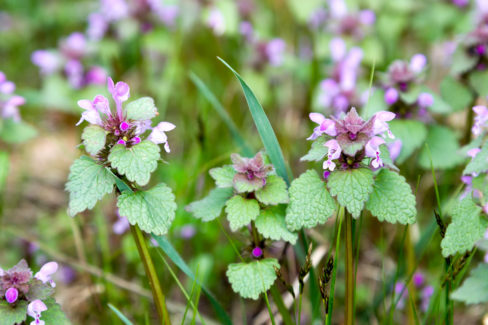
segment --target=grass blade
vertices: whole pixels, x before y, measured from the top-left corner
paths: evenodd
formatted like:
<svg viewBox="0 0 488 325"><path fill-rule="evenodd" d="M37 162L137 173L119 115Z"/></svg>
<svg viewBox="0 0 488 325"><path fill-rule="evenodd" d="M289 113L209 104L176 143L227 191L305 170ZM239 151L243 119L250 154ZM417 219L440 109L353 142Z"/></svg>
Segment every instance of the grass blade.
<svg viewBox="0 0 488 325"><path fill-rule="evenodd" d="M116 307L109 303L108 306L117 316L125 325L133 325L133 323L119 310Z"/></svg>

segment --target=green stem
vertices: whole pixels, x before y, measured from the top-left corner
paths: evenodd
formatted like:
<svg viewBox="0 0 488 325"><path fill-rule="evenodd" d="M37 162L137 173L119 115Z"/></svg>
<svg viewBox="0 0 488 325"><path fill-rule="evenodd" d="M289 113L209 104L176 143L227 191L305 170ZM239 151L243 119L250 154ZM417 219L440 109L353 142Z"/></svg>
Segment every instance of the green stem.
<svg viewBox="0 0 488 325"><path fill-rule="evenodd" d="M345 297L346 301L345 310L345 325L352 325L354 322L354 283L354 279L353 252L352 233L352 215L346 212L345 217L346 248L346 293Z"/></svg>
<svg viewBox="0 0 488 325"><path fill-rule="evenodd" d="M335 285L336 276L337 270L337 264L339 252L340 244L340 237L342 222L344 215L344 207L340 206L338 216L339 220L339 224L337 232L336 241L334 263L331 280L330 293L329 303L328 310L328 314L326 315L327 321L327 325L331 325L332 321L332 316L334 299Z"/></svg>
<svg viewBox="0 0 488 325"><path fill-rule="evenodd" d="M143 262L146 274L147 278L148 277L154 300L162 324L167 325L171 324L165 301L165 297L162 291L161 287L152 258L151 258L147 244L143 234L139 227L136 224L135 226L131 225L131 230L132 234L137 246L140 257Z"/></svg>
<svg viewBox="0 0 488 325"><path fill-rule="evenodd" d="M298 312L298 318L297 325L300 325L301 323L301 317L302 301L302 297L303 295L300 289L299 297Z"/></svg>

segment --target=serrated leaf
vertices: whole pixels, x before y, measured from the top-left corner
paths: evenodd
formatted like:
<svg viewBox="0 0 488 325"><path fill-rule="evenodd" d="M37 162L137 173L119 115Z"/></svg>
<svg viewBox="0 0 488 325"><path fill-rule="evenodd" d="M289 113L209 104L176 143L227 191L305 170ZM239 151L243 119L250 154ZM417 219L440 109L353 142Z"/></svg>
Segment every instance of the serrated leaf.
<svg viewBox="0 0 488 325"><path fill-rule="evenodd" d="M484 263L480 263L476 268L472 270L468 278L464 281L462 285L453 292L452 291L451 298L454 300L461 301L467 304L473 304L484 303L488 302L488 265Z"/></svg>
<svg viewBox="0 0 488 325"><path fill-rule="evenodd" d="M300 161L322 161L327 154L328 150L328 148L324 145L327 139L325 136L321 136L314 141L311 148L306 155L300 158Z"/></svg>
<svg viewBox="0 0 488 325"><path fill-rule="evenodd" d="M369 199L366 204L366 208L370 211L372 215L376 217L381 221L387 221L391 223L410 224L415 223L416 209L416 201L411 189L404 177L392 171L382 168L376 177L373 187L373 191L370 195Z"/></svg>
<svg viewBox="0 0 488 325"><path fill-rule="evenodd" d="M231 198L234 192L232 188L214 188L206 197L201 200L193 202L187 206L187 211L191 212L195 217L200 219L205 222L211 221L220 216L222 210L227 200Z"/></svg>
<svg viewBox="0 0 488 325"><path fill-rule="evenodd" d="M148 97L143 97L128 103L125 107L125 111L127 119L132 120L138 121L149 120L153 118L157 115L157 109L152 98Z"/></svg>
<svg viewBox="0 0 488 325"><path fill-rule="evenodd" d="M468 163L463 172L464 175L475 173L483 173L488 170L488 142L487 140L482 147L480 152Z"/></svg>
<svg viewBox="0 0 488 325"><path fill-rule="evenodd" d="M69 193L69 202L68 213L71 217L87 209L92 209L95 205L97 201L101 199L104 195L112 192L115 184L115 180L110 171L105 167L96 163L96 162L87 157L81 157L74 162L70 168L70 172L66 186L66 189Z"/></svg>
<svg viewBox="0 0 488 325"><path fill-rule="evenodd" d="M280 177L276 175L269 175L266 179L266 183L264 187L255 192L256 199L262 203L266 205L274 205L288 203L289 201L288 193L286 184L284 180Z"/></svg>
<svg viewBox="0 0 488 325"><path fill-rule="evenodd" d="M233 179L236 172L232 166L230 165L226 165L226 166L210 169L209 173L212 178L214 179L217 186L222 188L231 187L233 186Z"/></svg>
<svg viewBox="0 0 488 325"><path fill-rule="evenodd" d="M71 323L61 308L61 307L53 298L49 298L43 301L48 309L46 311L42 312L41 319L44 320L46 325L52 324L61 325L70 325Z"/></svg>
<svg viewBox="0 0 488 325"><path fill-rule="evenodd" d="M452 77L450 76L444 78L440 85L440 89L441 95L444 101L450 104L454 111L460 111L465 109L471 103L473 95L469 89L461 83Z"/></svg>
<svg viewBox="0 0 488 325"><path fill-rule="evenodd" d="M481 209L469 198L465 198L454 207L452 211L452 220L447 228L445 236L441 242L442 254L445 257L459 253L463 253L472 249L475 243L482 238L488 226L488 221L480 215Z"/></svg>
<svg viewBox="0 0 488 325"><path fill-rule="evenodd" d="M435 169L446 169L451 168L463 162L465 158L458 153L460 148L455 134L448 128L443 126L433 125L428 131L426 142L428 145L430 152L430 157L425 145L422 149L419 155L419 163L422 168L429 170L431 169L431 162L430 158L432 157L432 162Z"/></svg>
<svg viewBox="0 0 488 325"><path fill-rule="evenodd" d="M162 235L166 234L174 219L177 206L175 202L175 197L171 190L166 184L161 183L148 190L131 193L126 191L119 195L117 205L121 216L127 217L128 221L133 225L137 224L143 231L157 235Z"/></svg>
<svg viewBox="0 0 488 325"><path fill-rule="evenodd" d="M260 210L259 203L254 199L246 199L239 195L236 195L227 201L225 210L227 214L227 218L229 222L232 231L236 231L240 228L247 225L252 221L256 219L259 214Z"/></svg>
<svg viewBox="0 0 488 325"><path fill-rule="evenodd" d="M358 218L363 207L373 189L373 183L374 183L372 171L366 168L355 169L342 171L337 170L331 173L327 182L327 187L329 188L331 196L336 196L339 204L345 207L351 213L354 218Z"/></svg>
<svg viewBox="0 0 488 325"><path fill-rule="evenodd" d="M293 181L289 189L290 202L286 212L286 224L289 229L293 231L301 229L302 227L311 228L319 224L325 223L335 210L335 202L327 190L325 183L314 170L308 170Z"/></svg>
<svg viewBox="0 0 488 325"><path fill-rule="evenodd" d="M248 263L235 263L229 265L226 274L233 290L243 298L258 299L260 294L267 291L273 284L276 279L275 267L279 268L279 264L276 259L272 258L265 259Z"/></svg>
<svg viewBox="0 0 488 325"><path fill-rule="evenodd" d="M27 301L19 301L14 305L9 304L6 300L0 300L0 324L4 325L8 325L21 324L26 320L27 314L27 308L28 304Z"/></svg>
<svg viewBox="0 0 488 325"><path fill-rule="evenodd" d="M422 122L414 120L394 120L388 123L391 131L395 136L395 139L399 139L402 141L402 145L400 153L396 160L397 163L399 164L403 163L406 159L410 157L413 152L424 144L427 134L427 130L426 126Z"/></svg>
<svg viewBox="0 0 488 325"><path fill-rule="evenodd" d="M284 240L289 242L294 246L298 237L296 233L290 232L286 226L285 217L284 213L278 208L270 208L268 209L262 210L260 214L255 221L255 225L260 234L267 238L274 240Z"/></svg>
<svg viewBox="0 0 488 325"><path fill-rule="evenodd" d="M83 142L84 147L85 145L85 150L90 154L94 156L102 149L104 148L106 140L106 131L99 126L95 125L91 125L84 128L81 138L82 138Z"/></svg>
<svg viewBox="0 0 488 325"><path fill-rule="evenodd" d="M54 288L52 288L50 284L45 284L41 281L37 279L34 278L29 285L29 290L26 295L26 298L30 301L37 300L35 299L44 300L51 296L54 292Z"/></svg>
<svg viewBox="0 0 488 325"><path fill-rule="evenodd" d="M127 149L124 145L117 145L112 148L107 160L111 163L112 168L115 168L121 175L125 175L129 181L134 182L141 186L146 185L149 181L151 173L157 168L157 162L160 157L160 150L159 146L149 141L144 141Z"/></svg>

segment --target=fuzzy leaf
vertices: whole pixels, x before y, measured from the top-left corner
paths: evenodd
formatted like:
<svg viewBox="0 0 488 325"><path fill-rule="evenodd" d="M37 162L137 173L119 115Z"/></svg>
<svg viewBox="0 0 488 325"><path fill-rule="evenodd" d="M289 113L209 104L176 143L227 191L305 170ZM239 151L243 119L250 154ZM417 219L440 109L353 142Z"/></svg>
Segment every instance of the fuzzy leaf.
<svg viewBox="0 0 488 325"><path fill-rule="evenodd" d="M134 192L132 193L127 191L122 193L118 198L117 205L121 216L127 217L128 221L133 225L137 224L143 231L157 235L162 235L166 234L172 222L175 217L175 213L177 206L175 202L175 197L170 188L165 183L161 183L148 190Z"/></svg>
<svg viewBox="0 0 488 325"><path fill-rule="evenodd" d="M328 150L328 148L324 146L324 145L327 140L326 136L321 136L314 141L311 148L306 155L300 158L300 161L322 161L327 154Z"/></svg>
<svg viewBox="0 0 488 325"><path fill-rule="evenodd" d="M256 198L262 203L266 205L272 205L288 203L289 200L286 183L282 178L276 175L271 175L267 177L265 186L257 191L255 193Z"/></svg>
<svg viewBox="0 0 488 325"><path fill-rule="evenodd" d="M398 139L402 141L402 145L400 153L396 160L398 164L403 163L416 149L420 148L425 141L427 134L427 129L423 123L419 121L413 120L394 120L388 123L391 131L395 136L395 140Z"/></svg>
<svg viewBox="0 0 488 325"><path fill-rule="evenodd" d="M71 166L66 189L69 193L69 202L68 213L71 217L87 209L92 209L95 205L97 201L101 199L104 195L112 192L115 184L115 180L110 171L105 167L96 163L96 162L87 157L81 157L74 162Z"/></svg>
<svg viewBox="0 0 488 325"><path fill-rule="evenodd" d="M160 157L160 150L159 146L149 141L144 141L127 149L124 145L117 145L112 148L110 153L108 159L112 167L116 169L121 175L125 175L129 181L134 182L141 186L145 185L149 182L151 173L157 168L157 162Z"/></svg>
<svg viewBox="0 0 488 325"><path fill-rule="evenodd" d="M227 201L225 210L227 214L227 218L229 222L232 231L236 231L240 228L247 225L252 221L256 219L260 212L260 208L258 202L254 199L246 199L238 195L236 195Z"/></svg>
<svg viewBox="0 0 488 325"><path fill-rule="evenodd" d="M59 325L70 325L71 323L61 308L61 306L55 302L54 298L49 298L43 301L48 309L46 311L42 312L41 319L44 320L46 325L54 324Z"/></svg>
<svg viewBox="0 0 488 325"><path fill-rule="evenodd" d="M84 128L81 138L82 138L83 142L84 147L85 145L85 150L90 154L94 156L102 149L104 148L106 140L106 131L99 126L95 125L91 125Z"/></svg>
<svg viewBox="0 0 488 325"><path fill-rule="evenodd" d="M480 263L476 268L472 270L469 276L463 283L463 284L452 293L451 298L454 300L461 301L467 304L473 304L484 303L488 302L488 264Z"/></svg>
<svg viewBox="0 0 488 325"><path fill-rule="evenodd" d="M233 185L233 178L236 173L234 169L231 165L227 165L225 166L211 169L209 172L211 177L214 179L217 186L223 188L232 187Z"/></svg>
<svg viewBox="0 0 488 325"><path fill-rule="evenodd" d="M442 126L437 126L435 125L430 127L426 140L430 150L431 155L429 156L427 149L423 147L419 156L419 163L422 168L430 170L431 166L430 156L431 158L435 169L447 169L455 166L464 161L465 158L458 153L460 148L455 135L449 128Z"/></svg>
<svg viewBox="0 0 488 325"><path fill-rule="evenodd" d="M233 290L238 293L244 298L250 298L256 300L258 299L260 294L270 289L274 282L277 276L276 275L274 267L279 268L279 264L276 259L272 258L265 259L248 263L235 263L229 265L226 274Z"/></svg>
<svg viewBox="0 0 488 325"><path fill-rule="evenodd" d="M332 196L336 196L338 203L346 208L351 213L354 218L358 218L363 207L373 189L373 173L368 168L359 168L350 170L340 171L338 170L331 173L328 179L327 185Z"/></svg>
<svg viewBox="0 0 488 325"><path fill-rule="evenodd" d="M141 121L145 120L149 120L153 118L157 115L157 109L152 98L148 97L143 97L129 103L125 106L125 110L127 119L132 120Z"/></svg>
<svg viewBox="0 0 488 325"><path fill-rule="evenodd" d="M27 312L27 308L28 304L27 301L19 301L14 305L9 304L6 300L0 300L0 324L4 325L8 325L21 324L26 320Z"/></svg>
<svg viewBox="0 0 488 325"><path fill-rule="evenodd" d="M459 253L463 253L472 249L475 243L482 238L488 226L488 221L480 215L481 209L469 198L465 198L454 207L452 211L452 221L447 228L445 236L441 242L442 254L445 257Z"/></svg>
<svg viewBox="0 0 488 325"><path fill-rule="evenodd" d="M381 221L387 221L391 223L410 224L415 223L416 209L416 201L411 189L404 177L394 172L387 169L382 169L377 175L373 186L373 190L365 207L370 211L372 215L376 217Z"/></svg>
<svg viewBox="0 0 488 325"><path fill-rule="evenodd" d="M293 181L289 189L290 203L286 212L286 224L289 229L293 231L303 228L311 228L319 224L325 223L335 210L335 202L327 190L325 183L314 170L308 170Z"/></svg>
<svg viewBox="0 0 488 325"><path fill-rule="evenodd" d="M220 216L222 209L229 198L231 198L233 194L233 188L214 188L206 197L201 200L193 202L186 207L187 211L192 213L196 218L200 219L205 222L211 221Z"/></svg>
<svg viewBox="0 0 488 325"><path fill-rule="evenodd" d="M463 172L464 175L475 173L483 173L488 170L488 140L482 147L480 152L470 161L466 167Z"/></svg>
<svg viewBox="0 0 488 325"><path fill-rule="evenodd" d="M256 218L255 224L258 231L266 238L274 240L284 240L289 242L294 246L298 237L296 233L290 232L286 226L285 217L284 213L278 208L269 208L261 211L260 215Z"/></svg>
<svg viewBox="0 0 488 325"><path fill-rule="evenodd" d="M441 95L444 101L450 104L454 111L460 111L466 108L471 102L473 96L468 88L467 88L461 83L452 77L448 76L441 82L440 89Z"/></svg>
<svg viewBox="0 0 488 325"><path fill-rule="evenodd" d="M38 299L40 300L44 300L51 296L54 292L54 288L52 288L50 284L45 284L41 281L37 279L34 278L29 285L29 290L26 295L26 298L30 301L32 301Z"/></svg>

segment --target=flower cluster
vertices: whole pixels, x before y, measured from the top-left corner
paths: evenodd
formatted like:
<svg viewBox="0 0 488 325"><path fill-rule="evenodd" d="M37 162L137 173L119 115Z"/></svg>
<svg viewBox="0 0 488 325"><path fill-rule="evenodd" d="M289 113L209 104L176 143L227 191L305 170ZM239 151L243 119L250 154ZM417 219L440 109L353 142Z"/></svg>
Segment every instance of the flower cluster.
<svg viewBox="0 0 488 325"><path fill-rule="evenodd" d="M354 107L341 119L333 117L329 120L319 113L310 113L310 119L319 125L307 140L314 140L324 135L328 138L324 145L328 148L327 159L323 164L323 169L333 171L339 162L339 168L344 169L359 168L365 157L370 158L370 163L372 167L376 169L384 166L384 163L380 156L380 146L385 143L384 137L386 133L390 138L394 138L387 123L395 118L395 114L391 112L383 111L377 113L367 121L363 120L357 113Z"/></svg>
<svg viewBox="0 0 488 325"><path fill-rule="evenodd" d="M45 323L41 318L41 313L48 309L46 305L42 300L46 299L53 294L53 288L56 286L51 276L58 270L58 264L55 262L49 262L43 265L39 271L33 277L33 273L27 264L25 260L21 260L18 264L8 270L4 270L0 267L0 299L5 299L9 305L13 308L17 306L19 301L27 301L28 305L25 313L35 319L31 324L42 325Z"/></svg>
<svg viewBox="0 0 488 325"><path fill-rule="evenodd" d="M151 127L151 119L157 115L155 106L153 116L149 119L132 119L124 109L122 104L130 98L130 87L124 82L118 82L114 84L113 80L109 77L107 81L108 90L111 94L116 106L116 110L112 111L108 99L102 95L96 95L92 101L86 99L78 101L78 105L85 110L77 125L85 121L103 128L109 135L107 138L109 139L108 146L110 147L116 144L121 144L125 146L130 146L138 144L142 141L141 136L148 130L152 130L147 139L156 144L164 144L164 148L166 152L170 152L167 135L164 133L172 130L176 127L172 123L166 122L161 122L154 127ZM146 98L153 104L152 99Z"/></svg>
<svg viewBox="0 0 488 325"><path fill-rule="evenodd" d="M7 79L4 73L0 70L0 117L6 119L11 118L16 122L20 122L20 115L18 106L25 104L25 99L22 97L14 94L15 88L15 84Z"/></svg>
<svg viewBox="0 0 488 325"><path fill-rule="evenodd" d="M247 184L246 188L251 188L255 191L260 189L266 185L266 176L274 170L272 165L268 164L265 164L262 153L260 152L252 158L245 158L235 153L231 155L231 159L233 163L233 167L236 173L233 179L233 183L238 186L241 184Z"/></svg>
<svg viewBox="0 0 488 325"><path fill-rule="evenodd" d="M358 47L354 47L347 51L345 42L339 38L334 38L330 43L331 56L334 63L330 78L323 80L320 85L320 89L318 97L319 106L326 108L332 108L335 116L339 116L347 111L350 107L364 104L363 96L359 95L356 83L363 54L362 50Z"/></svg>

